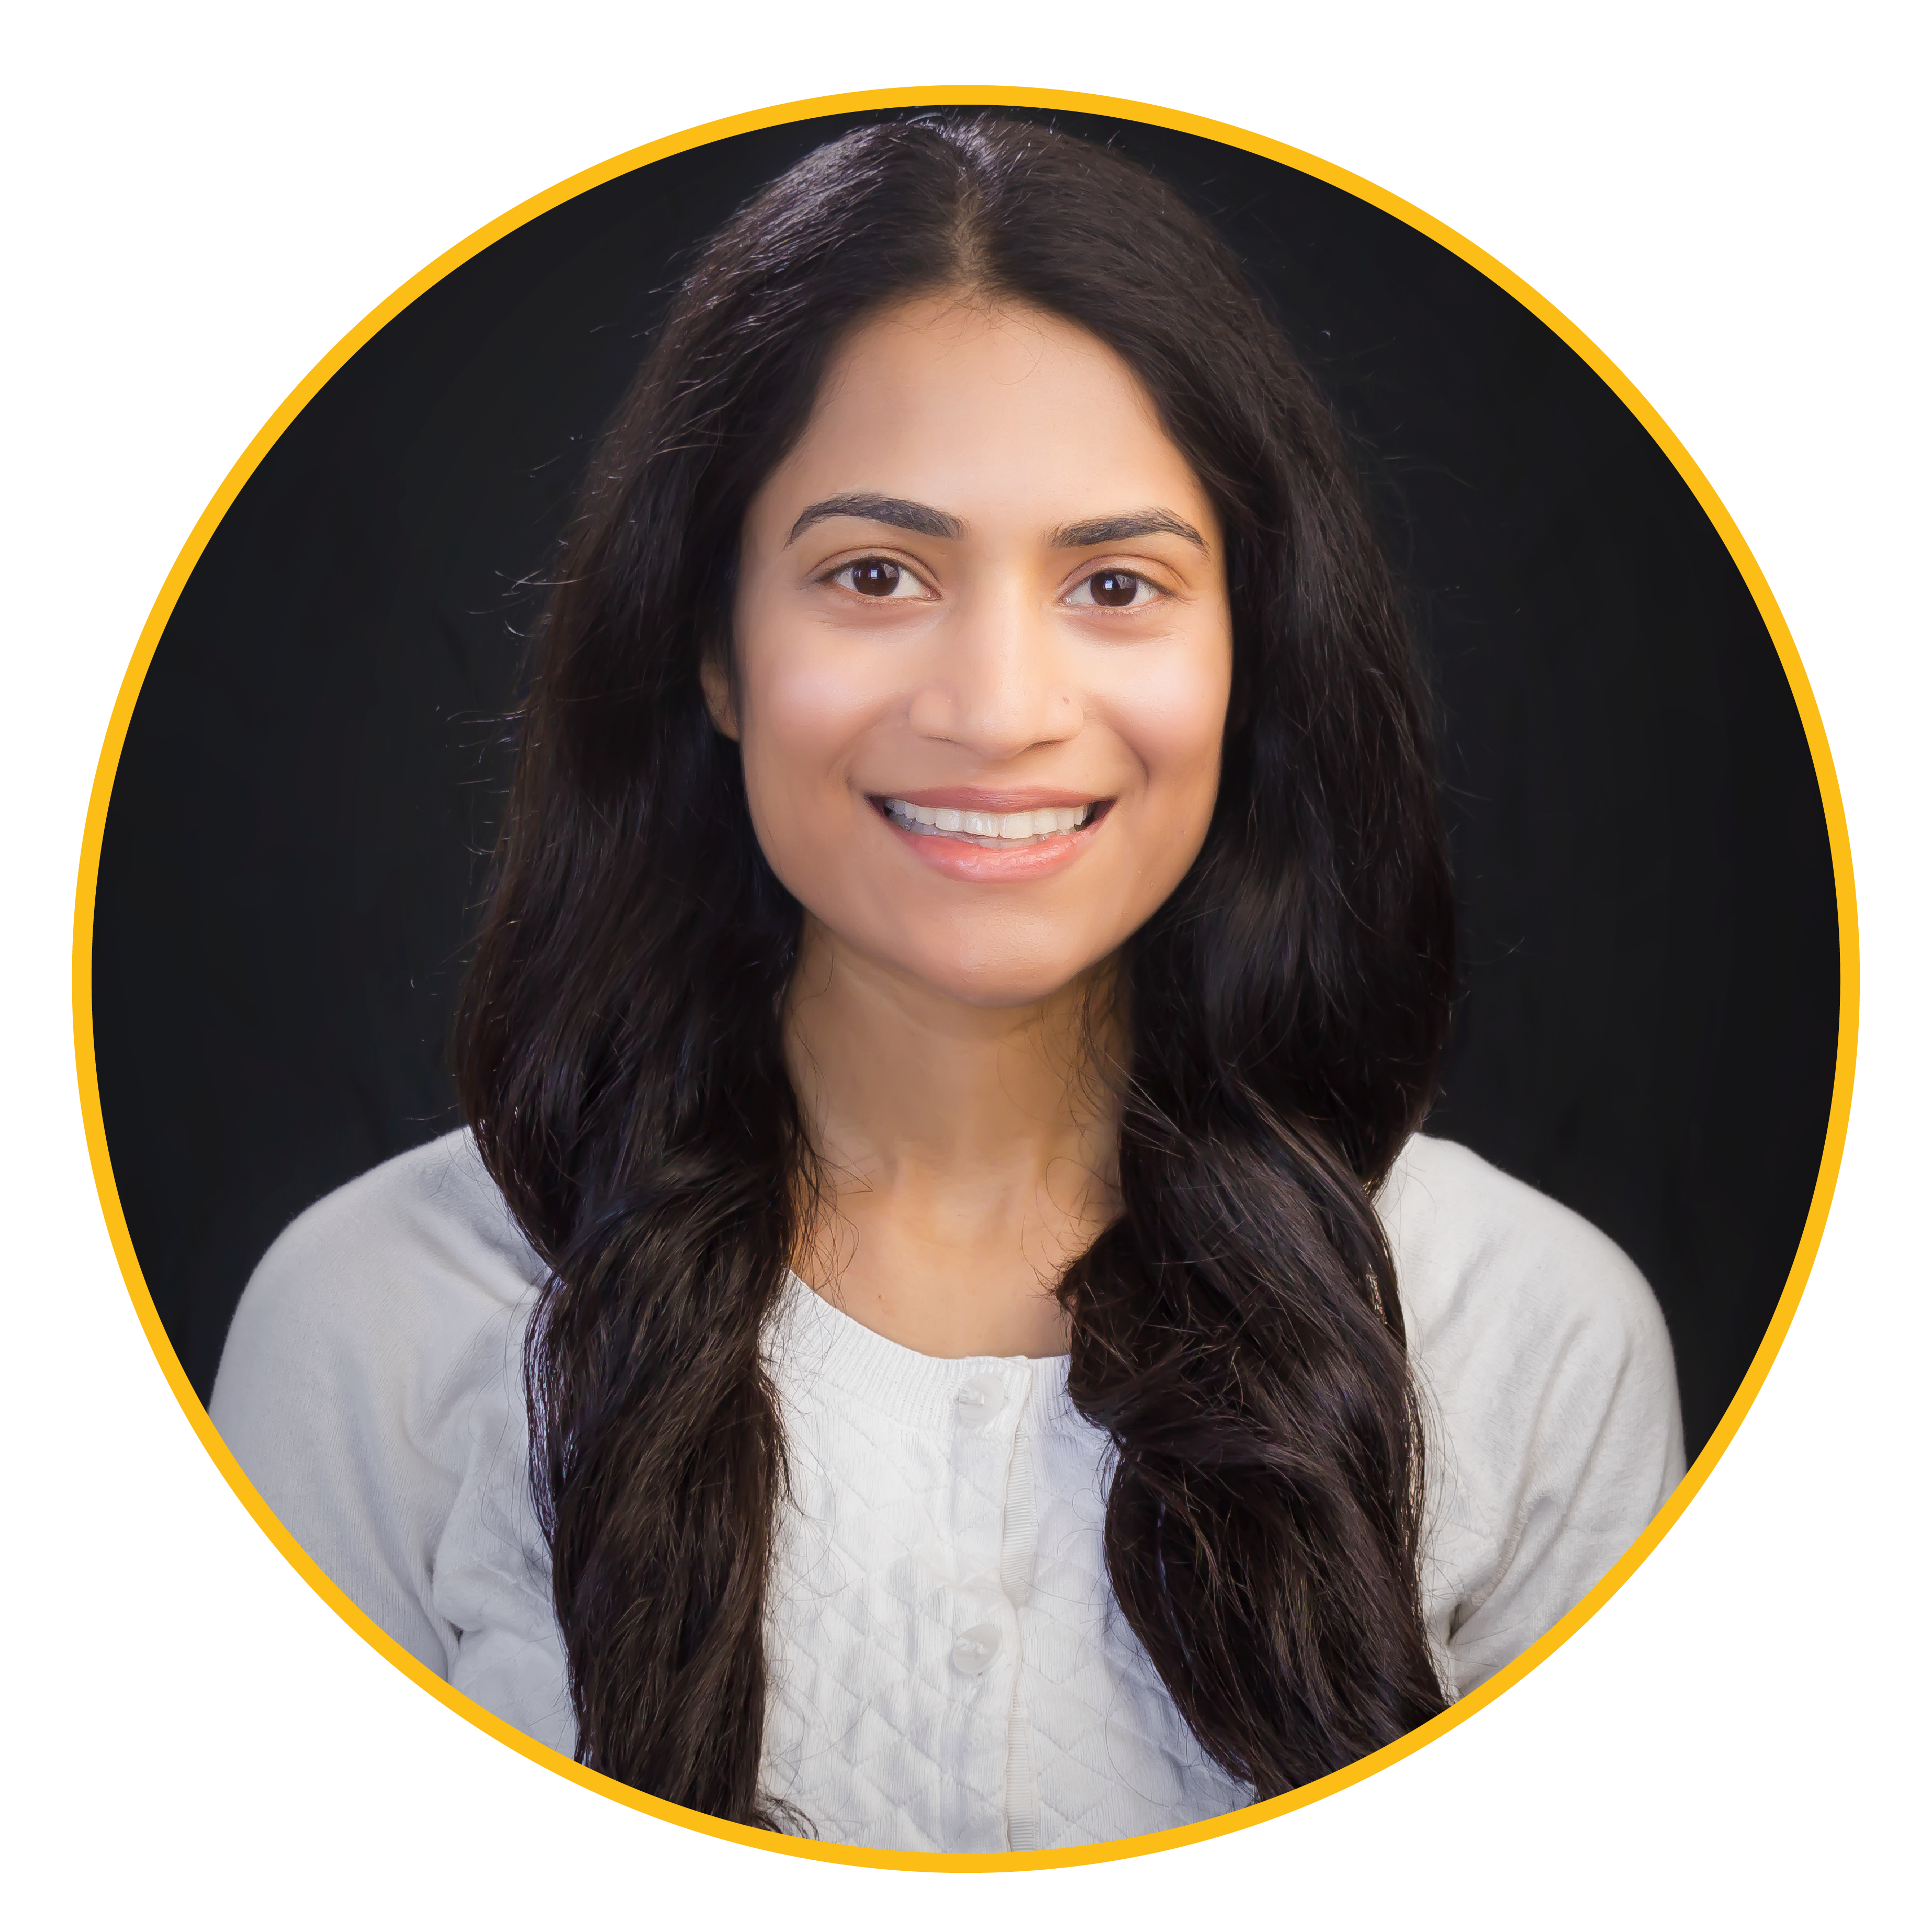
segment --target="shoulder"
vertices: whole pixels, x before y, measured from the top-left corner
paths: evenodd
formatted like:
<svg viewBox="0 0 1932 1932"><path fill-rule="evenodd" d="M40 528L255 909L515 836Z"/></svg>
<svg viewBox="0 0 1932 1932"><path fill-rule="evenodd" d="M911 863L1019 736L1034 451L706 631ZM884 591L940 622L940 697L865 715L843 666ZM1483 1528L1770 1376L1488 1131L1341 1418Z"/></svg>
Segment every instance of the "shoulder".
<svg viewBox="0 0 1932 1932"><path fill-rule="evenodd" d="M296 1270L349 1255L370 1258L404 1255L450 1261L466 1255L490 1275L534 1280L542 1271L466 1129L452 1132L394 1157L334 1190L297 1218L271 1247L261 1266L265 1273Z"/></svg>
<svg viewBox="0 0 1932 1932"><path fill-rule="evenodd" d="M346 1318L374 1328L465 1313L478 1315L525 1300L542 1277L542 1267L517 1226L466 1130L447 1136L390 1160L329 1194L295 1220L264 1256L244 1295L243 1310L297 1304L313 1316Z"/></svg>
<svg viewBox="0 0 1932 1932"><path fill-rule="evenodd" d="M1662 1314L1643 1276L1616 1244L1580 1216L1456 1144L1418 1136L1405 1150L1377 1204L1395 1254L1411 1356L1430 1435L1426 1462L1431 1498L1421 1580L1432 1635L1458 1695L1500 1669L1578 1603L1636 1538L1684 1474L1684 1451L1672 1350Z"/></svg>
<svg viewBox="0 0 1932 1932"><path fill-rule="evenodd" d="M1462 1378L1584 1355L1607 1367L1646 1360L1670 1373L1672 1358L1664 1317L1642 1274L1614 1243L1578 1214L1455 1143L1417 1135L1400 1155L1376 1204L1394 1249L1412 1354L1441 1394Z"/></svg>
<svg viewBox="0 0 1932 1932"><path fill-rule="evenodd" d="M482 1163L469 1133L459 1131L398 1156L336 1190L298 1218L274 1243L251 1276L231 1324L212 1406L219 1426L264 1402L285 1402L296 1385L354 1403L358 1393L374 1401L381 1387L420 1414L483 1334L512 1320L533 1297L544 1270Z"/></svg>
<svg viewBox="0 0 1932 1932"><path fill-rule="evenodd" d="M518 1373L521 1328L544 1272L464 1133L407 1152L334 1192L298 1219L276 1242L251 1276L231 1324L209 1410L230 1450L271 1509L314 1561L382 1628L436 1672L448 1675L461 1626L447 1598L485 1558L500 1564L500 1537L478 1525L512 1520L523 1439ZM466 1515L458 1507L466 1493L478 1500Z"/></svg>

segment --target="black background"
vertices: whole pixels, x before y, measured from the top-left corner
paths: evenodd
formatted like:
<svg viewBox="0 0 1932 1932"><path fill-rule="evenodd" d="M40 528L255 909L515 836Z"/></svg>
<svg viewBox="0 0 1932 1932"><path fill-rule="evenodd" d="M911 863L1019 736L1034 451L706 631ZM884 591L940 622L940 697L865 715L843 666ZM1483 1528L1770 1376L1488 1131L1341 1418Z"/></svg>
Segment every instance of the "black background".
<svg viewBox="0 0 1932 1932"><path fill-rule="evenodd" d="M1199 137L1092 116L1051 116L1150 162L1214 219L1246 260L1357 438L1432 668L1459 884L1466 988L1431 1126L1568 1203L1614 1237L1648 1275L1670 1318L1694 1455L1738 1388L1782 1290L1817 1178L1836 1054L1838 933L1826 820L1797 710L1762 620L1728 554L1678 473L1622 404L1556 336L1478 272L1398 220L1310 176ZM270 450L208 544L176 607L143 686L116 778L103 848L94 936L94 1027L103 1112L122 1204L156 1306L192 1381L206 1396L232 1306L260 1252L302 1208L369 1166L458 1124L443 1056L448 1018L509 765L506 728L542 571L589 446L637 363L677 261L754 188L856 117L829 117L733 137L616 179L524 226L424 293L350 362Z"/></svg>

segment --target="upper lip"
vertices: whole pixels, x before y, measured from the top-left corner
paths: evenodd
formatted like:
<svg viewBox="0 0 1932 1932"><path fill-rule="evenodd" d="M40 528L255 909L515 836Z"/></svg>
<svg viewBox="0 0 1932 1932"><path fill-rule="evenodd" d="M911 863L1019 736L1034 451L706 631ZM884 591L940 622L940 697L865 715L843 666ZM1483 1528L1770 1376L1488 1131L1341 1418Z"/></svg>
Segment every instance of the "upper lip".
<svg viewBox="0 0 1932 1932"><path fill-rule="evenodd" d="M994 788L956 786L883 791L873 795L880 800L896 800L914 806L997 814L1053 808L1082 808L1104 802L1099 794L1049 787L1021 787Z"/></svg>

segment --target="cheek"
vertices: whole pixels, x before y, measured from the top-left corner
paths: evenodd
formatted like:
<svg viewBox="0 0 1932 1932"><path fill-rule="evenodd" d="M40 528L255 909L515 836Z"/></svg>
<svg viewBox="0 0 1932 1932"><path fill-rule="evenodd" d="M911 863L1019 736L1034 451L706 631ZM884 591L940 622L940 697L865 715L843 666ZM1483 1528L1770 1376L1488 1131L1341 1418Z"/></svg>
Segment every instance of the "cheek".
<svg viewBox="0 0 1932 1932"><path fill-rule="evenodd" d="M870 808L850 786L853 764L870 730L890 715L897 695L881 678L876 655L858 652L806 626L754 631L740 644L741 743L748 802L757 836L770 864L790 892L822 916L842 899L839 858L852 842L856 814Z"/></svg>
<svg viewBox="0 0 1932 1932"><path fill-rule="evenodd" d="M1135 676L1104 694L1106 719L1145 772L1149 799L1199 821L1198 830L1204 830L1218 785L1220 753L1229 695L1231 664L1225 649L1166 654L1136 665Z"/></svg>
<svg viewBox="0 0 1932 1932"><path fill-rule="evenodd" d="M865 728L870 710L864 693L826 668L788 660L754 684L748 680L746 749L748 771L754 770L771 788L802 796L830 782L854 737Z"/></svg>
<svg viewBox="0 0 1932 1932"><path fill-rule="evenodd" d="M895 694L882 679L877 654L867 654L808 626L755 632L740 646L743 697L742 742L748 784L760 794L803 801L843 786L844 773L865 734L890 710Z"/></svg>

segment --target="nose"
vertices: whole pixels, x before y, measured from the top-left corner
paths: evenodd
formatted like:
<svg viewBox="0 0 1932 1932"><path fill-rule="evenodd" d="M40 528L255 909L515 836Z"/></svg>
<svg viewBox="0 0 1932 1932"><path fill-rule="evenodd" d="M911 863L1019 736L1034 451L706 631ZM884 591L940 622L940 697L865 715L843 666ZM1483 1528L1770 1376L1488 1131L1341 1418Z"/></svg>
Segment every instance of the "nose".
<svg viewBox="0 0 1932 1932"><path fill-rule="evenodd" d="M1050 620L1018 587L1010 591L986 590L963 605L932 635L933 653L927 676L910 702L909 722L920 735L957 744L988 763L1010 760L1036 745L1063 742L1078 734L1084 712Z"/></svg>

